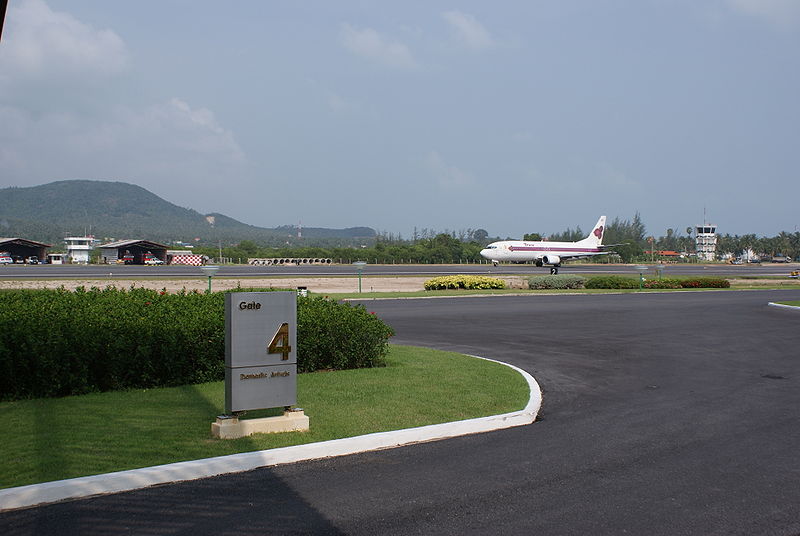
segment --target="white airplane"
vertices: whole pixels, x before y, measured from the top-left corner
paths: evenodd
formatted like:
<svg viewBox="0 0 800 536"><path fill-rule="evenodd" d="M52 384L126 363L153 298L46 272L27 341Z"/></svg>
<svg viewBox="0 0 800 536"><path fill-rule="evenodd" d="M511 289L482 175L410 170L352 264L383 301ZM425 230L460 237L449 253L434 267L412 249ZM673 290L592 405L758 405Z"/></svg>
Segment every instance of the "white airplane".
<svg viewBox="0 0 800 536"><path fill-rule="evenodd" d="M551 274L557 274L562 261L570 259L600 255L610 253L603 250L602 240L607 216L603 215L586 238L576 242L534 241L502 241L494 242L486 246L480 253L483 257L492 261L493 265L497 266L502 260L517 263L523 263L529 261L534 261L536 266L551 265Z"/></svg>

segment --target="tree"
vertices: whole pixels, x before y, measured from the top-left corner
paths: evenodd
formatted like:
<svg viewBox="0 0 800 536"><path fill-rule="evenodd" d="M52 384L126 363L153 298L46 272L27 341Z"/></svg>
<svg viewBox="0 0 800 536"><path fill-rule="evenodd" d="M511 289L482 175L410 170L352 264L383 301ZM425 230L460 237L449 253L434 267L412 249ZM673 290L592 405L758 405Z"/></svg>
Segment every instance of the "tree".
<svg viewBox="0 0 800 536"><path fill-rule="evenodd" d="M523 236L523 240L526 241L541 241L542 237L540 233L528 233Z"/></svg>
<svg viewBox="0 0 800 536"><path fill-rule="evenodd" d="M472 234L472 239L479 242L482 242L487 240L489 235L487 231L484 229L476 229Z"/></svg>

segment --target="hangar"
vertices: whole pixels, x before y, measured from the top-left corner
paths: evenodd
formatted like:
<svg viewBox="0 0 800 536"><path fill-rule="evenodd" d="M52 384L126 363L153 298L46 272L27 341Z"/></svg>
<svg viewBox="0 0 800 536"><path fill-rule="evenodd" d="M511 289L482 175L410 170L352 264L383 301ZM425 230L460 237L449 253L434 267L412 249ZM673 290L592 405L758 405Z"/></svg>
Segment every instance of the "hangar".
<svg viewBox="0 0 800 536"><path fill-rule="evenodd" d="M167 246L146 240L123 240L104 244L99 246L101 253L101 263L110 264L150 264L149 259L156 258L165 264L166 258Z"/></svg>
<svg viewBox="0 0 800 536"><path fill-rule="evenodd" d="M15 261L23 262L30 257L36 257L41 261L47 257L46 252L47 248L53 247L51 245L20 238L0 238L0 251L8 253Z"/></svg>

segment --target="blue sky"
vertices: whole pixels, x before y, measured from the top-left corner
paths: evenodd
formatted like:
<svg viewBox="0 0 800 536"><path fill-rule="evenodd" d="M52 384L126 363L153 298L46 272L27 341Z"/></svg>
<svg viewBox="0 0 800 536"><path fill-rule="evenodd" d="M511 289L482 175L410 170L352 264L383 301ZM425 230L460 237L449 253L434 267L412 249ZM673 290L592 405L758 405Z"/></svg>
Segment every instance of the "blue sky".
<svg viewBox="0 0 800 536"><path fill-rule="evenodd" d="M483 228L493 236L518 237L527 232L553 233L571 227L590 228L600 214L627 219L640 211L649 235L702 223L704 211L721 233L770 235L800 229L800 0L627 0L463 2L303 2L171 0L120 2L101 0L10 0L0 51L0 186L28 186L72 178L116 180L137 184L174 203L206 213L220 212L250 224L270 227L287 224L337 228L362 225L409 237L415 227L453 230Z"/></svg>

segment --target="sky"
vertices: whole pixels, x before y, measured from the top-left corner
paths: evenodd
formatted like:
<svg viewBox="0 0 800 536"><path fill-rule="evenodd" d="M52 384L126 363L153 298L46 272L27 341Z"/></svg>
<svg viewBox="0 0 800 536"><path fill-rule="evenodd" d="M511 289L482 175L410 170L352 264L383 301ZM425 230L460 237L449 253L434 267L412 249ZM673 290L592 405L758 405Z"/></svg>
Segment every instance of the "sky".
<svg viewBox="0 0 800 536"><path fill-rule="evenodd" d="M710 222L722 233L770 235L800 230L800 0L630 0L420 1L384 2L357 0L287 2L250 0L223 3L204 0L10 0L0 47L0 187L37 185L65 179L113 180L137 184L173 203L205 213L219 212L254 226L367 227L409 238L416 228L454 231L483 228L492 236L519 238L526 233L550 234L579 226L588 231L601 214L630 220L638 211L650 235Z"/></svg>

